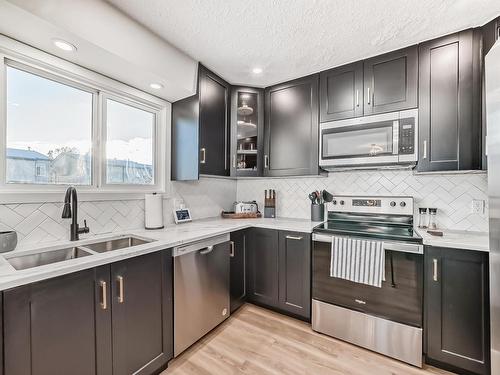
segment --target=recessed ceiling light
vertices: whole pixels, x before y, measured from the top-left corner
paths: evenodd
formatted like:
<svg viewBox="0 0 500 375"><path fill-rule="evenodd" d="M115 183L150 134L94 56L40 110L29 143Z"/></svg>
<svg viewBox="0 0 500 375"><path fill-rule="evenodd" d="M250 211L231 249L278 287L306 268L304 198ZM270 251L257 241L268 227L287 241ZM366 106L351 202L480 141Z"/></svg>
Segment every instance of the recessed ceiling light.
<svg viewBox="0 0 500 375"><path fill-rule="evenodd" d="M164 87L163 86L163 85L159 83L151 83L150 86L153 89L158 90Z"/></svg>
<svg viewBox="0 0 500 375"><path fill-rule="evenodd" d="M77 50L77 47L74 45L70 43L60 39L53 39L53 43L54 45L62 50L69 52L73 52Z"/></svg>
<svg viewBox="0 0 500 375"><path fill-rule="evenodd" d="M253 68L252 71L255 74L260 74L264 71L263 70L262 68L255 67L257 68Z"/></svg>

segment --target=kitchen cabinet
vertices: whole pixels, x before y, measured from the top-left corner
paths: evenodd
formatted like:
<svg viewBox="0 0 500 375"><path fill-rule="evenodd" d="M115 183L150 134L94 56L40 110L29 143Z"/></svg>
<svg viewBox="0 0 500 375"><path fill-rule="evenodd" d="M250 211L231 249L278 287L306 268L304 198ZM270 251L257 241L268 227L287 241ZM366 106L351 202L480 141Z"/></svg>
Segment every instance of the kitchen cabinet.
<svg viewBox="0 0 500 375"><path fill-rule="evenodd" d="M320 73L320 122L324 122L349 118L358 117L363 115L363 62L361 61L355 63L349 64L326 71Z"/></svg>
<svg viewBox="0 0 500 375"><path fill-rule="evenodd" d="M200 174L224 176L229 175L229 144L230 140L229 115L230 86L227 82L200 64L199 68L197 94L173 103L172 108L171 180L197 180Z"/></svg>
<svg viewBox="0 0 500 375"><path fill-rule="evenodd" d="M279 308L308 320L310 319L311 297L311 239L310 234L294 232L279 231Z"/></svg>
<svg viewBox="0 0 500 375"><path fill-rule="evenodd" d="M247 293L247 298L251 302L271 308L306 320L310 320L310 277L311 252L310 247L310 234L295 232L280 231L260 228L252 228L248 234L247 269L248 280Z"/></svg>
<svg viewBox="0 0 500 375"><path fill-rule="evenodd" d="M500 37L500 17L497 17L486 24L481 28L483 39L483 55L487 54L491 48Z"/></svg>
<svg viewBox="0 0 500 375"><path fill-rule="evenodd" d="M432 247L425 247L425 310L426 362L462 373L466 371L479 374L489 374L489 297L488 274L488 253L456 249Z"/></svg>
<svg viewBox="0 0 500 375"><path fill-rule="evenodd" d="M248 281L247 297L252 302L272 307L277 307L278 301L278 264L279 242L278 231L259 228L252 228L248 237L247 267Z"/></svg>
<svg viewBox="0 0 500 375"><path fill-rule="evenodd" d="M171 258L169 250L151 254L11 289L4 292L4 374L42 375L63 374L85 375L94 374L150 374L164 367L172 356L172 303Z"/></svg>
<svg viewBox="0 0 500 375"><path fill-rule="evenodd" d="M265 119L264 176L318 175L319 171L318 166L318 140L319 128L318 95L319 75L315 74L292 81L266 88L265 93Z"/></svg>
<svg viewBox="0 0 500 375"><path fill-rule="evenodd" d="M231 87L231 164L230 168L232 176L254 177L262 175L263 152L264 138L264 90L255 88L243 87Z"/></svg>
<svg viewBox="0 0 500 375"><path fill-rule="evenodd" d="M113 369L115 374L150 374L164 366L172 356L172 314L171 310L172 304L171 274L163 270L172 269L172 259L169 254L158 252L111 264L111 299L113 350Z"/></svg>
<svg viewBox="0 0 500 375"><path fill-rule="evenodd" d="M83 375L112 373L111 332L111 314L102 307L103 297L108 307L111 300L109 294L103 296L100 292L100 282L109 287L110 280L109 267L100 267L4 291L4 337L5 359L4 366L5 374L42 375L64 374Z"/></svg>
<svg viewBox="0 0 500 375"><path fill-rule="evenodd" d="M230 308L231 314L244 304L246 297L246 259L248 235L248 230L241 230L236 232L232 232L230 236L231 243L230 260Z"/></svg>
<svg viewBox="0 0 500 375"><path fill-rule="evenodd" d="M472 30L468 30L421 44L419 48L419 154L418 171L438 171L479 169L481 161L481 83L480 34Z"/></svg>
<svg viewBox="0 0 500 375"><path fill-rule="evenodd" d="M417 45L399 50L371 58L363 62L364 72L364 115L368 115L387 112L403 110L417 107L418 67L418 52Z"/></svg>

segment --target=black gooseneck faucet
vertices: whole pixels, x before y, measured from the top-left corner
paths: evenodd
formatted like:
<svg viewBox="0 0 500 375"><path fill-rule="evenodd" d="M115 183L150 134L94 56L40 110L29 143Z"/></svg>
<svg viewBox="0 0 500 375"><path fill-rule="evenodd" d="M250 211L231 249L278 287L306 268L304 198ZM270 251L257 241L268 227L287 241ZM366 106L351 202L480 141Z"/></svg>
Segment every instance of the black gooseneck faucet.
<svg viewBox="0 0 500 375"><path fill-rule="evenodd" d="M77 192L74 187L70 186L66 191L63 210L62 214L62 218L72 218L72 222L70 228L70 240L75 241L79 240L79 234L89 233L89 228L87 227L86 220L84 220L84 227L80 229L79 227L77 214L78 212L78 205Z"/></svg>

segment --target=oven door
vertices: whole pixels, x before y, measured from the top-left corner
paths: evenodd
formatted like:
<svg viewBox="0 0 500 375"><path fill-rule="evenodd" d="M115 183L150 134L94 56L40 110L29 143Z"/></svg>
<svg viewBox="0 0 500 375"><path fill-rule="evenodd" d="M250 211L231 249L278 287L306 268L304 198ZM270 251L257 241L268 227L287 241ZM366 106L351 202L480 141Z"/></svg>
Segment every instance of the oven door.
<svg viewBox="0 0 500 375"><path fill-rule="evenodd" d="M372 315L389 320L417 327L422 327L423 281L423 254L398 250L406 245L399 246L396 242L384 242L385 256L385 280L380 288L336 278L330 276L331 246L331 237L323 235L315 235L313 245L313 275L312 298L316 300ZM413 245L421 249L422 245Z"/></svg>
<svg viewBox="0 0 500 375"><path fill-rule="evenodd" d="M371 164L389 164L398 163L399 159L398 155L399 151L399 113L385 114L360 118L336 121L321 124L320 155L320 166L324 167L335 166L360 165Z"/></svg>

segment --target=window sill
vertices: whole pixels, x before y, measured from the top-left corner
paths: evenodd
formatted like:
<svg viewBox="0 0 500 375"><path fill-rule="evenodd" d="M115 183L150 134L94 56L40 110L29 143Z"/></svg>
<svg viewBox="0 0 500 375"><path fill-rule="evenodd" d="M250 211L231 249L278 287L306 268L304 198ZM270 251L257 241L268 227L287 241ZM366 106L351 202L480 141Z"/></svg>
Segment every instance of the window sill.
<svg viewBox="0 0 500 375"><path fill-rule="evenodd" d="M98 201L140 200L144 200L146 194L148 194L156 192L163 195L164 199L170 197L170 189L168 188L164 190L166 191L139 189L119 190L89 190L79 189L76 186L78 193L78 198L79 202ZM0 204L12 204L35 203L46 203L48 202L59 203L64 201L65 189L60 191L30 191L0 190Z"/></svg>

